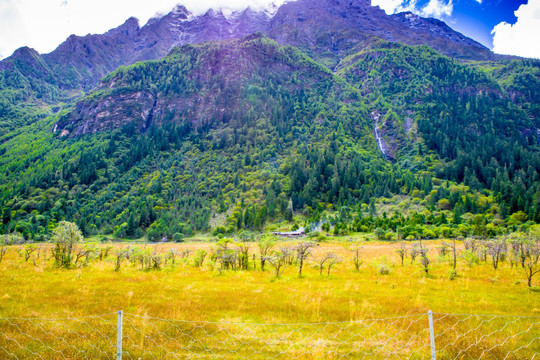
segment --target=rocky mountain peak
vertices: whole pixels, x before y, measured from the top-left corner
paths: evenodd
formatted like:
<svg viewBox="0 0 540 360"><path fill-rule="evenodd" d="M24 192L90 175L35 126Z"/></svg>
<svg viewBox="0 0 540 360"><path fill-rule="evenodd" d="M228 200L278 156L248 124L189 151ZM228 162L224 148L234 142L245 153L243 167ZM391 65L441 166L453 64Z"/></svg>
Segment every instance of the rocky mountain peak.
<svg viewBox="0 0 540 360"><path fill-rule="evenodd" d="M42 56L28 49L19 49L11 58L35 58L43 69L50 68L53 74L59 73L70 81L59 79L62 88L88 90L98 84L101 78L121 65L128 65L138 61L160 59L169 53L173 47L209 41L240 38L260 31L279 43L296 46L331 68L335 67L347 56L380 39L412 45L426 44L446 55L464 59L489 59L494 56L487 48L455 31L439 20L422 18L409 12L389 16L377 6L371 6L370 0L297 0L286 2L278 8L260 9L248 8L230 13L212 9L201 15L195 15L182 5L178 5L168 14L149 20L142 28L136 18L130 18L117 28L101 35L71 36L51 53ZM0 69L5 68L13 59L7 59L0 63Z"/></svg>
<svg viewBox="0 0 540 360"><path fill-rule="evenodd" d="M139 22L138 18L132 17L128 18L123 24L116 28L109 31L110 32L105 33L110 36L118 36L116 35L125 36L135 36L140 29Z"/></svg>

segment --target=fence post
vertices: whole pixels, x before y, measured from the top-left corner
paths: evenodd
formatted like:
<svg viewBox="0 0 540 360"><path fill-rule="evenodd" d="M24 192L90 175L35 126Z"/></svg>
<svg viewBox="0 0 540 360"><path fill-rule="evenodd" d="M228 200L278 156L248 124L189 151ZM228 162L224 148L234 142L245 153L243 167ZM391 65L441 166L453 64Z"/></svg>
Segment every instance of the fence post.
<svg viewBox="0 0 540 360"><path fill-rule="evenodd" d="M436 355L435 340L434 331L433 318L433 314L431 310L428 311L429 327L430 335L431 355L431 360L436 360Z"/></svg>
<svg viewBox="0 0 540 360"><path fill-rule="evenodd" d="M116 358L117 360L121 360L122 358L122 341L123 337L122 333L123 323L123 312L121 309L119 312L118 310L117 330L117 343Z"/></svg>

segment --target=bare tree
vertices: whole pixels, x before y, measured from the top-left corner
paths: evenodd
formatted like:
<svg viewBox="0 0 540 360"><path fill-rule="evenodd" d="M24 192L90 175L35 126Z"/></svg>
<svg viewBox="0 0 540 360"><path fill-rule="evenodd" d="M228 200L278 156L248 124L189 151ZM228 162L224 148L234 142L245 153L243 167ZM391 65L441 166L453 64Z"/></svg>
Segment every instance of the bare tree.
<svg viewBox="0 0 540 360"><path fill-rule="evenodd" d="M352 241L345 244L345 249L352 253L353 255L352 261L355 267L355 271L359 271L360 267L363 263L364 261L365 260L361 258L361 250L363 247L359 241Z"/></svg>
<svg viewBox="0 0 540 360"><path fill-rule="evenodd" d="M468 238L463 241L465 249L465 250L473 252L476 252L477 250L477 243L475 239L471 238Z"/></svg>
<svg viewBox="0 0 540 360"><path fill-rule="evenodd" d="M498 268L499 263L503 257L506 248L506 244L505 239L499 239L501 240L496 240L488 242L486 245L486 249L492 260L492 264L494 269L497 270Z"/></svg>
<svg viewBox="0 0 540 360"><path fill-rule="evenodd" d="M190 249L186 249L182 251L179 254L180 258L183 260L188 259L190 255L192 252L192 250Z"/></svg>
<svg viewBox="0 0 540 360"><path fill-rule="evenodd" d="M421 251L422 247L421 243L416 243L414 244L413 244L410 252L411 262L411 264L413 264L417 256L421 254Z"/></svg>
<svg viewBox="0 0 540 360"><path fill-rule="evenodd" d="M3 258L5 255L7 251L7 247L6 246L4 243L5 242L0 242L0 263L2 262Z"/></svg>
<svg viewBox="0 0 540 360"><path fill-rule="evenodd" d="M327 275L329 278L330 272L332 267L337 264L342 262L342 260L341 258L337 256L332 254L333 256L330 257L327 263Z"/></svg>
<svg viewBox="0 0 540 360"><path fill-rule="evenodd" d="M261 271L265 271L265 265L266 259L269 255L271 250L274 246L275 244L275 240L273 236L271 235L265 234L258 240L257 244L258 244L260 260L261 267Z"/></svg>
<svg viewBox="0 0 540 360"><path fill-rule="evenodd" d="M74 265L77 266L80 260L84 258L85 260L83 265L87 265L89 262L91 257L98 253L98 249L95 243L85 243L82 247L78 247L76 250L75 255L75 261Z"/></svg>
<svg viewBox="0 0 540 360"><path fill-rule="evenodd" d="M532 288L532 279L540 270L540 226L536 225L530 229L528 234L521 232L512 234L511 247L512 251L516 260L520 262L525 272L528 286Z"/></svg>
<svg viewBox="0 0 540 360"><path fill-rule="evenodd" d="M20 250L20 256L22 256L23 257L25 262L27 262L32 256L37 250L38 252L38 247L34 244L26 244L23 249Z"/></svg>
<svg viewBox="0 0 540 360"><path fill-rule="evenodd" d="M320 275L322 275L325 265L326 265L328 270L328 274L329 274L331 266L335 265L336 263L341 262L341 258L337 257L334 253L328 252L323 255L317 260L317 263L319 267Z"/></svg>
<svg viewBox="0 0 540 360"><path fill-rule="evenodd" d="M405 265L404 264L404 261L407 254L407 244L402 242L400 245L400 247L395 250L398 255L400 256L401 262L401 266Z"/></svg>
<svg viewBox="0 0 540 360"><path fill-rule="evenodd" d="M453 257L453 269L455 274L457 270L457 248L456 239L452 239L452 243L448 243L444 241L442 243L445 247L450 249L452 253Z"/></svg>
<svg viewBox="0 0 540 360"><path fill-rule="evenodd" d="M488 247L486 243L483 241L478 243L477 244L477 248L478 260L481 262L487 262L488 251Z"/></svg>
<svg viewBox="0 0 540 360"><path fill-rule="evenodd" d="M155 250L151 255L150 260L152 265L152 269L155 270L161 270L162 265L163 261L163 256L162 256L158 253Z"/></svg>
<svg viewBox="0 0 540 360"><path fill-rule="evenodd" d="M304 262L311 254L311 249L316 246L317 246L317 244L313 242L300 242L294 249L296 253L296 257L298 261L299 271L298 270L298 275L301 279L302 275L302 271L304 263Z"/></svg>
<svg viewBox="0 0 540 360"><path fill-rule="evenodd" d="M101 248L100 251L99 258L100 260L104 260L107 259L109 253L112 248L113 250L113 247L109 245L106 246Z"/></svg>
<svg viewBox="0 0 540 360"><path fill-rule="evenodd" d="M448 254L449 250L449 248L448 244L444 241L442 241L440 246L437 248L440 257L444 257Z"/></svg>
<svg viewBox="0 0 540 360"><path fill-rule="evenodd" d="M171 248L173 249L168 250L165 255L165 264L167 264L170 260L171 265L174 266L176 262L176 257L180 254L178 250L175 248Z"/></svg>
<svg viewBox="0 0 540 360"><path fill-rule="evenodd" d="M286 247L279 250L281 251L273 251L271 255L266 257L266 261L274 268L276 278L280 278L283 272L288 264L288 260L290 249Z"/></svg>
<svg viewBox="0 0 540 360"><path fill-rule="evenodd" d="M524 233L520 232L516 232L509 236L510 240L510 256L511 266L517 265L519 263L524 270L526 266L525 263L527 258L527 254L525 246L525 240L529 236L532 240L531 234L528 235Z"/></svg>
<svg viewBox="0 0 540 360"><path fill-rule="evenodd" d="M422 244L420 244L419 251L420 256L421 256L420 260L422 267L426 274L427 276L429 273L429 267L430 261L428 255L428 248L422 246Z"/></svg>
<svg viewBox="0 0 540 360"><path fill-rule="evenodd" d="M117 249L114 251L115 261L115 271L120 271L122 262L129 257L128 256L129 249Z"/></svg>
<svg viewBox="0 0 540 360"><path fill-rule="evenodd" d="M281 248L282 252L286 248L285 255L286 253L285 260L290 267L291 264L292 266L295 261L295 252L293 247L288 247L284 248Z"/></svg>
<svg viewBox="0 0 540 360"><path fill-rule="evenodd" d="M540 239L537 238L533 240L531 239L524 243L524 252L527 254L525 262L525 267L524 267L526 274L528 287L532 287L532 279L534 275L540 271L539 261L540 257Z"/></svg>

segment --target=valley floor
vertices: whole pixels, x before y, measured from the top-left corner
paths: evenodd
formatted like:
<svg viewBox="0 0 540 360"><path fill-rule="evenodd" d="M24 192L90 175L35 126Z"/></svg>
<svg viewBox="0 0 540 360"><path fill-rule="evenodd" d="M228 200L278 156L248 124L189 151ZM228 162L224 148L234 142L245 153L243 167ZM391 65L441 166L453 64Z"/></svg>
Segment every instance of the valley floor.
<svg viewBox="0 0 540 360"><path fill-rule="evenodd" d="M175 258L175 265L168 264L160 270L140 270L139 265L124 261L119 271L114 271L115 265L112 255L116 249L128 246L127 244L115 244L107 260L90 262L88 266L67 270L53 268L49 252L42 251L39 259L26 261L17 254L21 248L10 247L0 266L0 318L79 318L91 315L109 314L121 310L141 320L147 317L194 322L215 322L261 324L285 324L363 321L373 319L412 316L426 317L428 310L441 314L472 314L540 316L540 292L527 288L524 270L505 261L495 271L489 262L469 265L460 257L457 268L458 276L451 280L451 256L440 257L438 253L439 241L423 242L429 247L430 269L427 277L417 258L414 263L407 257L403 266L396 251L399 243L365 242L361 251L363 262L358 272L354 270L351 253L344 248L345 242L335 241L318 245L306 262L302 279L297 276L298 267L294 264L287 267L282 277L276 280L269 263L265 272L261 271L257 255L254 263L250 257L250 271L217 271L218 266L208 257L202 267L193 267L194 252L198 249L206 249L209 253L216 243L195 243L143 245L161 254L175 247L180 254L187 249L193 250L186 259ZM316 260L328 252L334 253L344 261L332 268L330 275L320 275ZM252 244L251 253L258 254L257 244ZM0 348L8 343L4 339L0 339ZM276 248L294 243L277 243ZM381 274L381 268L388 268L388 274ZM537 277L532 284L540 283Z"/></svg>

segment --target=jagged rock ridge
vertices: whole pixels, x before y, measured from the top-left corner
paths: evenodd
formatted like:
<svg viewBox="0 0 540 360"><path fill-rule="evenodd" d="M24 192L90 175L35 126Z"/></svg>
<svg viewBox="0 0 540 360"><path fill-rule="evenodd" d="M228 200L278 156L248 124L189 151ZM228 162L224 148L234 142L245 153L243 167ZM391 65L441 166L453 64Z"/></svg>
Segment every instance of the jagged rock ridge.
<svg viewBox="0 0 540 360"><path fill-rule="evenodd" d="M119 27L99 35L71 36L55 50L49 54L39 55L36 51L25 48L19 49L10 57L0 63L0 70L18 70L28 76L32 76L56 85L65 90L74 89L88 90L97 85L102 77L122 65L128 65L138 61L163 58L175 46L200 43L208 41L238 38L260 31L282 44L290 44L298 47L330 67L334 67L347 55L377 38L411 45L426 44L447 55L459 58L486 59L494 55L480 44L450 29L446 24L434 19L424 19L409 13L388 16L380 8L371 6L369 0L297 0L283 5L273 14L248 8L227 16L221 11L210 10L204 14L195 16L182 6L178 6L164 17L151 19L145 26L140 27L137 19L131 18Z"/></svg>

